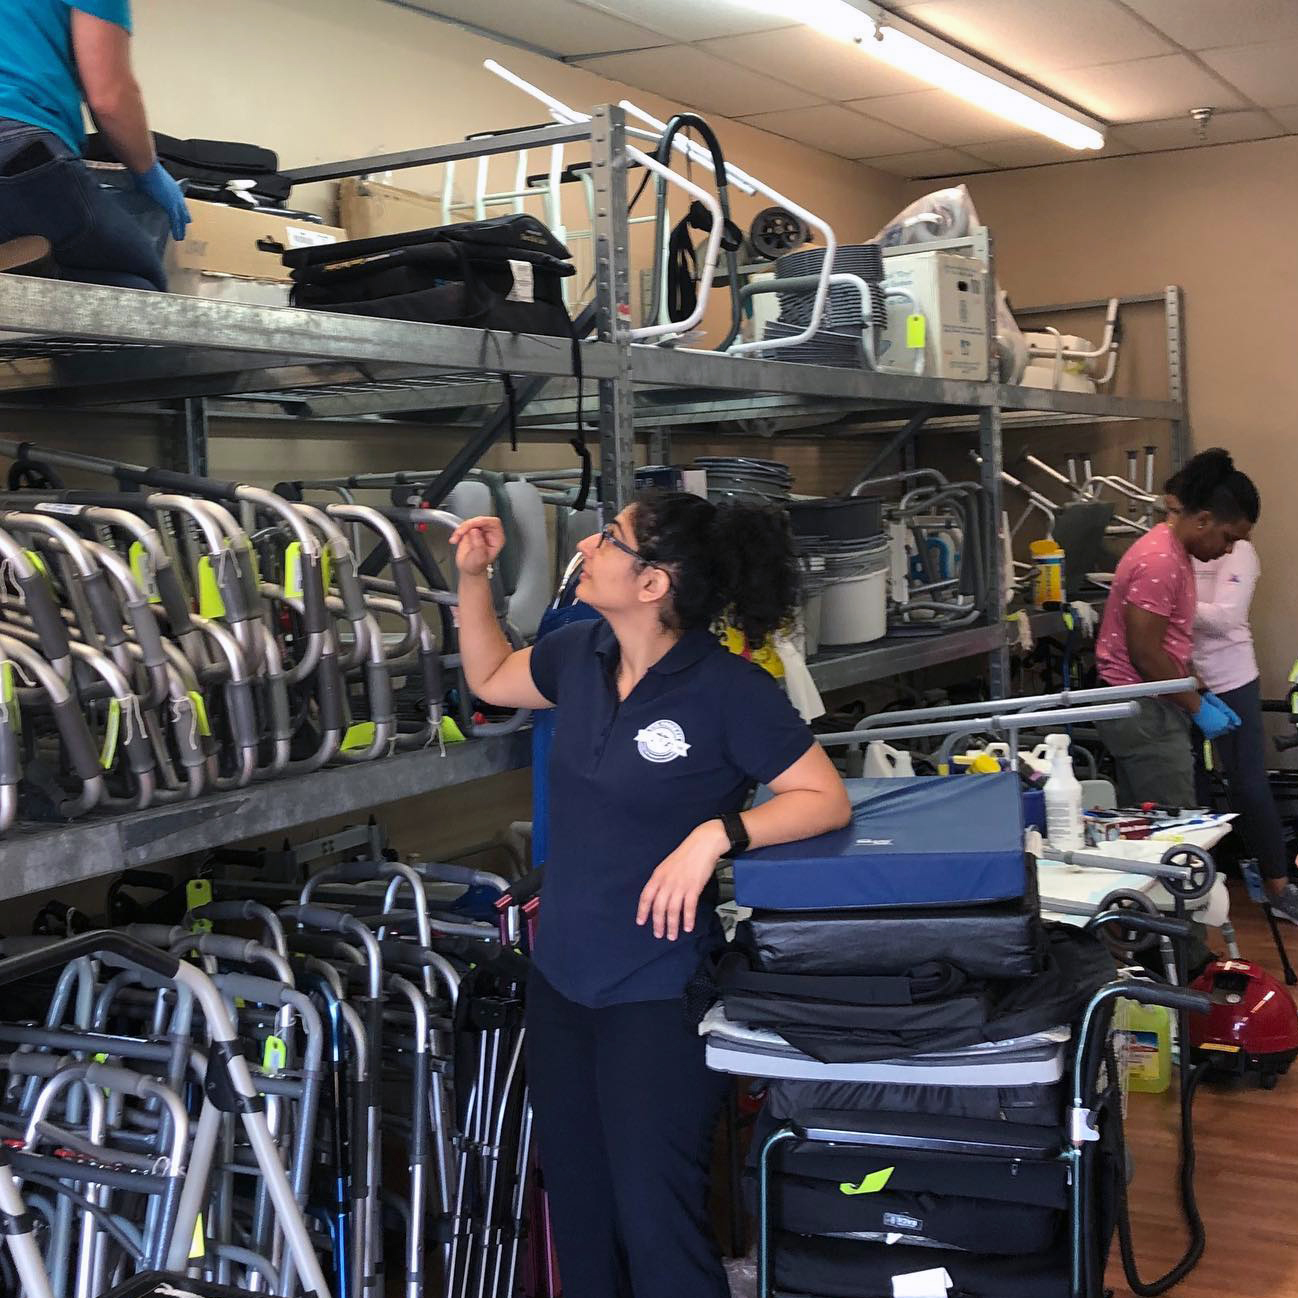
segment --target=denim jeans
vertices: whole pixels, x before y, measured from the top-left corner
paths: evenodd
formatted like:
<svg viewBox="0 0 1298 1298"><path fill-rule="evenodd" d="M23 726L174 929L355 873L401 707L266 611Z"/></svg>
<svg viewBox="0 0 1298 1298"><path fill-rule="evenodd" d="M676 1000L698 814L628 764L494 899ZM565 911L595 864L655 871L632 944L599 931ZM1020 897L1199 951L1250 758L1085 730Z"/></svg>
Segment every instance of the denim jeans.
<svg viewBox="0 0 1298 1298"><path fill-rule="evenodd" d="M122 200L123 196L100 186L91 170L54 134L25 123L0 117L0 241L24 235L41 235L49 240L61 277L74 281L165 292L166 278L156 240ZM14 175L3 174L21 152L34 144L46 146L49 156Z"/></svg>

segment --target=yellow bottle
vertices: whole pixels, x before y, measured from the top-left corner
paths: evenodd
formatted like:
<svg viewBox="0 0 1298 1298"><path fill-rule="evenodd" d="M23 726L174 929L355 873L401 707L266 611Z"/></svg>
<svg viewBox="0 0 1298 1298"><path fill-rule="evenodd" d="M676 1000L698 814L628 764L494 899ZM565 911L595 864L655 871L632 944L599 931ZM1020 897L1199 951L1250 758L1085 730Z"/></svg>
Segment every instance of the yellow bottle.
<svg viewBox="0 0 1298 1298"><path fill-rule="evenodd" d="M1133 1092L1162 1093L1168 1089L1171 1079L1171 1047L1172 1029L1170 1012L1162 1006L1146 1006L1121 998L1115 1016L1115 1027L1122 1033L1128 1089Z"/></svg>

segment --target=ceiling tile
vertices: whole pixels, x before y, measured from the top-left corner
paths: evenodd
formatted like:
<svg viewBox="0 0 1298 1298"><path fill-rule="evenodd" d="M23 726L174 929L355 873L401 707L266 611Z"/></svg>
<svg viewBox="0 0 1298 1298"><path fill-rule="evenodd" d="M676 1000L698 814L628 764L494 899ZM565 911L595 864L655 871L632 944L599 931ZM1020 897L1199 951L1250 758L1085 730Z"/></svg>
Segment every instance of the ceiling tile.
<svg viewBox="0 0 1298 1298"><path fill-rule="evenodd" d="M616 80L677 101L680 105L733 117L808 106L817 102L818 96L763 78L693 47L677 45L663 49L647 50L583 60L582 67Z"/></svg>
<svg viewBox="0 0 1298 1298"><path fill-rule="evenodd" d="M929 141L887 124L867 118L838 105L822 105L813 107L751 116L742 119L745 123L846 158L856 158L920 150L930 147Z"/></svg>
<svg viewBox="0 0 1298 1298"><path fill-rule="evenodd" d="M1197 147L1202 144L1212 145L1261 139L1275 136L1278 132L1269 115L1258 110L1216 114L1208 124L1205 137L1201 140L1197 125L1186 116L1167 120L1123 125L1122 138L1140 152Z"/></svg>
<svg viewBox="0 0 1298 1298"><path fill-rule="evenodd" d="M1240 46L1235 48L1206 50L1199 57L1255 103L1262 106L1281 106L1292 102L1298 80L1298 39Z"/></svg>
<svg viewBox="0 0 1298 1298"><path fill-rule="evenodd" d="M501 34L564 55L576 55L665 45L664 37L653 31L587 8L574 0L547 0L543 3L518 4L511 0L412 0L417 6L437 16L462 21L480 29Z"/></svg>
<svg viewBox="0 0 1298 1298"><path fill-rule="evenodd" d="M796 15L785 17L762 11L744 0L677 0L582 0L583 4L668 36L679 42L691 42L744 33L786 28L798 20ZM519 7L525 8L537 0L524 0Z"/></svg>
<svg viewBox="0 0 1298 1298"><path fill-rule="evenodd" d="M1074 0L932 0L912 15L917 22L1015 71L1038 78L1057 68L1087 66L1168 53L1173 47L1112 0L1088 0L1081 6Z"/></svg>
<svg viewBox="0 0 1298 1298"><path fill-rule="evenodd" d="M760 33L704 44L700 47L727 60L810 91L825 99L842 101L907 92L922 88L928 84L869 56L854 44L838 41L806 26L776 32Z"/></svg>
<svg viewBox="0 0 1298 1298"><path fill-rule="evenodd" d="M1102 150L1074 150L1038 135L1022 138L969 144L966 151L998 167L1007 168L1036 166L1052 163L1078 162L1131 153L1135 151L1110 133Z"/></svg>
<svg viewBox="0 0 1298 1298"><path fill-rule="evenodd" d="M849 105L864 113L944 145L962 145L979 141L1028 135L1027 131L999 117L976 108L940 90L927 90L909 94L865 99Z"/></svg>
<svg viewBox="0 0 1298 1298"><path fill-rule="evenodd" d="M1291 0L1248 0L1244 2L1224 3L1220 0L1124 0L1125 4L1159 28L1183 47L1194 50L1298 37L1298 6Z"/></svg>
<svg viewBox="0 0 1298 1298"><path fill-rule="evenodd" d="M1287 131L1298 133L1298 105L1278 108L1270 110L1270 116L1278 120Z"/></svg>
<svg viewBox="0 0 1298 1298"><path fill-rule="evenodd" d="M973 155L952 149L933 149L904 154L863 159L870 167L909 179L934 176L955 175L987 170L987 165Z"/></svg>
<svg viewBox="0 0 1298 1298"><path fill-rule="evenodd" d="M1197 106L1210 105L1222 109L1243 107L1242 101L1186 55L1176 55L1058 71L1051 76L1050 87L1093 114L1112 122L1146 121L1173 117Z"/></svg>

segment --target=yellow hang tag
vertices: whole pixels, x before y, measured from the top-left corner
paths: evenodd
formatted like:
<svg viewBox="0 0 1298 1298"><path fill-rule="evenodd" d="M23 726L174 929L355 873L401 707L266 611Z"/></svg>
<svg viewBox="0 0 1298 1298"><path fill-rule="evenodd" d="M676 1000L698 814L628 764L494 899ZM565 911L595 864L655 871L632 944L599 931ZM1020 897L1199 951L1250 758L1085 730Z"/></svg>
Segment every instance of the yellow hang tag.
<svg viewBox="0 0 1298 1298"><path fill-rule="evenodd" d="M840 1193L846 1196L858 1196L878 1193L885 1189L895 1170L892 1166L866 1175L858 1185L850 1182L840 1183L839 1188Z"/></svg>
<svg viewBox="0 0 1298 1298"><path fill-rule="evenodd" d="M194 1232L188 1259L193 1260L202 1259L205 1255L205 1236L203 1218L201 1211L196 1218Z"/></svg>
<svg viewBox="0 0 1298 1298"><path fill-rule="evenodd" d="M1298 684L1298 661L1295 661L1288 676L1288 682L1291 684Z"/></svg>
<svg viewBox="0 0 1298 1298"><path fill-rule="evenodd" d="M277 1036L271 1035L266 1038L263 1056L262 1066L263 1070L267 1075L276 1076L285 1069L287 1062L287 1051L285 1042Z"/></svg>
<svg viewBox="0 0 1298 1298"><path fill-rule="evenodd" d="M212 734L203 696L196 691L187 691L187 695L193 707L199 733L204 736L209 736Z"/></svg>
<svg viewBox="0 0 1298 1298"><path fill-rule="evenodd" d="M295 540L288 544L284 553L284 590L287 598L303 598L301 542Z"/></svg>
<svg viewBox="0 0 1298 1298"><path fill-rule="evenodd" d="M209 556L204 555L199 557L198 568L199 589L198 594L199 613L202 617L210 619L224 618L226 614L225 606L220 592L213 565Z"/></svg>
<svg viewBox="0 0 1298 1298"><path fill-rule="evenodd" d="M440 722L440 739L446 743L458 743L465 742L465 736L453 718L445 715Z"/></svg>
<svg viewBox="0 0 1298 1298"><path fill-rule="evenodd" d="M138 585L150 604L162 603L149 554L142 542L136 541L130 545L128 552L128 560L131 571Z"/></svg>
<svg viewBox="0 0 1298 1298"><path fill-rule="evenodd" d="M918 313L908 315L906 322L906 345L908 349L923 349L926 344L926 317Z"/></svg>
<svg viewBox="0 0 1298 1298"><path fill-rule="evenodd" d="M213 899L212 883L208 878L194 878L186 882L186 906L188 911L192 911L210 903ZM211 932L213 925L209 919L196 919L191 922L191 931L196 933Z"/></svg>
<svg viewBox="0 0 1298 1298"><path fill-rule="evenodd" d="M15 733L22 734L22 712L16 697L14 678L14 665L7 660L0 663L0 701L6 710L8 723Z"/></svg>
<svg viewBox="0 0 1298 1298"><path fill-rule="evenodd" d="M35 550L28 549L23 552L31 565L48 581L49 577L48 567L43 557Z"/></svg>
<svg viewBox="0 0 1298 1298"><path fill-rule="evenodd" d="M99 758L100 766L106 770L110 769L116 753L120 730L121 714L121 706L118 699L112 698L109 702L109 707L102 746Z"/></svg>
<svg viewBox="0 0 1298 1298"><path fill-rule="evenodd" d="M373 721L357 722L347 728L340 749L345 752L367 748L375 742L376 726Z"/></svg>
<svg viewBox="0 0 1298 1298"><path fill-rule="evenodd" d="M727 625L721 640L730 653L747 658L776 678L782 678L785 674L783 664L770 639L757 649L749 651L743 633L735 627Z"/></svg>

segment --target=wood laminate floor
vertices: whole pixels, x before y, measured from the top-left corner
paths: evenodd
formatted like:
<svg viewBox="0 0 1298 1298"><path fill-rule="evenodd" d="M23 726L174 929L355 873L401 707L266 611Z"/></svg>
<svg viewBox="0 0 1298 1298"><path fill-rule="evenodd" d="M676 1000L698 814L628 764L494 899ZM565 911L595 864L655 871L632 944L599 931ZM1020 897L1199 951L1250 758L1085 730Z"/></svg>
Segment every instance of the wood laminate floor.
<svg viewBox="0 0 1298 1298"><path fill-rule="evenodd" d="M1195 1104L1195 1128L1198 1154L1196 1183L1200 1208L1207 1230L1206 1253L1195 1272L1171 1292L1179 1298L1298 1298L1298 1068L1296 1064L1271 1092L1261 1090L1256 1083L1201 1085ZM1165 1272L1187 1245L1177 1186L1179 1117L1174 1090L1164 1095L1132 1095L1127 1133L1136 1168L1131 1197L1134 1240L1142 1277L1147 1282ZM1233 893L1232 916L1243 956L1280 975L1279 961L1261 912L1237 888ZM1118 1298L1131 1298L1115 1248L1108 1278ZM1292 960L1298 961L1298 929L1283 925Z"/></svg>

